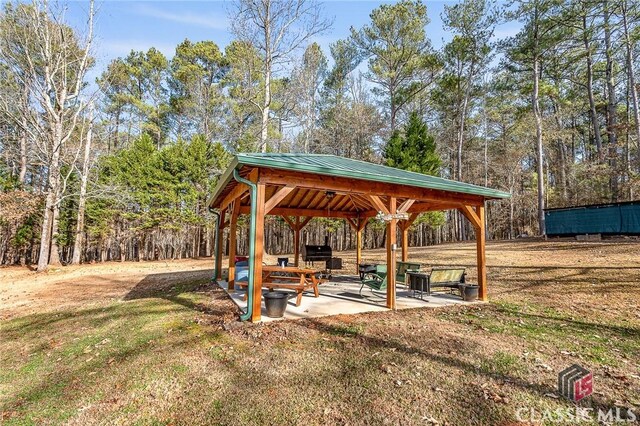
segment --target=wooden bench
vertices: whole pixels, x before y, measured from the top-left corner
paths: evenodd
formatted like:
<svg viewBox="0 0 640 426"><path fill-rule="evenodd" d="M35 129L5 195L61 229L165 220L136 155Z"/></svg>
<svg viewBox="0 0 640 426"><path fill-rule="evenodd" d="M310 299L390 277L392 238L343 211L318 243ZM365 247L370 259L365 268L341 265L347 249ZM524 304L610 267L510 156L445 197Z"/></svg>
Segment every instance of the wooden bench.
<svg viewBox="0 0 640 426"><path fill-rule="evenodd" d="M434 268L429 275L427 282L427 293L429 296L434 288L443 288L451 290L457 290L460 284L464 282L465 268L454 268Z"/></svg>

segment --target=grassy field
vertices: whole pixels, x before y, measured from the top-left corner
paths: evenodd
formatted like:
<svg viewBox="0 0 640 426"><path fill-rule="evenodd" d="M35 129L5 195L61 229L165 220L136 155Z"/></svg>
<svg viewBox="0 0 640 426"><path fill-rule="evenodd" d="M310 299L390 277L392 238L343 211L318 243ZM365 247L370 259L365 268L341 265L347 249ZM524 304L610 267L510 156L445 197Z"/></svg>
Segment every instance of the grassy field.
<svg viewBox="0 0 640 426"><path fill-rule="evenodd" d="M491 303L435 309L422 309L237 326L235 306L209 282L211 260L93 265L55 270L44 276L19 268L0 269L0 407L3 424L274 424L449 424L521 425L515 413L572 408L573 404L558 397L556 388L557 372L576 362L594 373L594 395L584 404L597 408L621 407L640 412L640 244L628 242L577 243L524 241L489 243L487 252ZM412 249L411 257L429 265L467 265L474 280L475 246L471 243ZM367 260L385 257L382 251L366 252ZM353 268L353 253L340 253ZM554 423L534 416L534 423Z"/></svg>

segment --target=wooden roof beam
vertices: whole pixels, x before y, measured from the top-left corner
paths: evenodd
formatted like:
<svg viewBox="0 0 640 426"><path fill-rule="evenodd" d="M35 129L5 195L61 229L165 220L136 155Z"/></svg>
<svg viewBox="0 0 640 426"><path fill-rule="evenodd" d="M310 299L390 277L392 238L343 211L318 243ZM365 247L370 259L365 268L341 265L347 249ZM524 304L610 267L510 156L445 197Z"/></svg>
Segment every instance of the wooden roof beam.
<svg viewBox="0 0 640 426"><path fill-rule="evenodd" d="M329 211L324 209L320 210L296 208L278 207L274 207L269 214L271 215L284 216L318 217L345 218L355 218L359 216L359 212ZM242 206L240 212L242 214L246 214L250 213L250 206Z"/></svg>
<svg viewBox="0 0 640 426"><path fill-rule="evenodd" d="M274 208L295 189L295 185L291 185L280 188L275 194L274 192L273 196L265 203L265 214L269 214L270 211Z"/></svg>
<svg viewBox="0 0 640 426"><path fill-rule="evenodd" d="M404 213L408 212L409 208L414 204L416 200L414 199L407 199L398 207L397 212L400 213Z"/></svg>
<svg viewBox="0 0 640 426"><path fill-rule="evenodd" d="M299 188L303 187L323 191L340 191L359 194L414 199L420 201L447 202L456 203L473 206L483 205L485 197L475 195L443 190L437 190L398 184L360 180L331 176L319 176L295 171L271 169L260 169L260 182L272 185L286 185L294 182Z"/></svg>
<svg viewBox="0 0 640 426"><path fill-rule="evenodd" d="M226 209L230 203L239 198L245 195L249 190L248 186L239 182L238 181L231 191L224 197L222 201L218 207L221 211ZM258 169L256 168L251 171L247 177L248 180L255 182L258 180Z"/></svg>
<svg viewBox="0 0 640 426"><path fill-rule="evenodd" d="M369 194L368 197L372 204L377 210L382 212L387 215L389 215L389 210L383 201L376 195Z"/></svg>
<svg viewBox="0 0 640 426"><path fill-rule="evenodd" d="M466 218L471 222L474 227L474 228L478 229L481 225L481 223L482 223L480 218L476 212L472 207L465 205L459 208L459 209Z"/></svg>

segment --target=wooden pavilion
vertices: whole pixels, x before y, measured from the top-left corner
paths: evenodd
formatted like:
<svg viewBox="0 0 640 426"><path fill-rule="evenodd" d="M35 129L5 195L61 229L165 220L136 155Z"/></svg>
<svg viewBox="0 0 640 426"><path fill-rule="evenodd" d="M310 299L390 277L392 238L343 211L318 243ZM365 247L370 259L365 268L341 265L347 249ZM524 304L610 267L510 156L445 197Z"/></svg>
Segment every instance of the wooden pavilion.
<svg viewBox="0 0 640 426"><path fill-rule="evenodd" d="M345 218L356 232L357 262L361 261L362 232L368 220L381 213L387 216L386 235L387 263L388 271L395 271L396 226L401 229L401 260L408 261L408 229L421 212L457 209L468 219L474 228L477 239L477 259L479 294L481 300L487 300L487 290L485 256L485 201L510 197L508 193L487 188L332 155L256 153L237 155L221 178L209 203L209 209L220 217L216 244L215 279L221 279L222 263L222 246L220 237L225 227L229 225L229 290L234 288L237 220L240 214L251 214L249 273L249 300L244 318L255 322L260 320L262 295L262 274L264 235L264 220L266 215L281 215L294 232L294 265L299 265L300 231L314 217ZM395 309L395 273L388 273L386 305L389 309Z"/></svg>

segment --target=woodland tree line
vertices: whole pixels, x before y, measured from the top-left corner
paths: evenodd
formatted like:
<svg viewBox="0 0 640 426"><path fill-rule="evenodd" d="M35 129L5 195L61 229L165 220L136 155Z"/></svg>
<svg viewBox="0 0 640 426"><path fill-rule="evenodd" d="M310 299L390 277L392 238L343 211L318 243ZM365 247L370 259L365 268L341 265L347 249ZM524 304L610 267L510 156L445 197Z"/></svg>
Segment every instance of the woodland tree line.
<svg viewBox="0 0 640 426"><path fill-rule="evenodd" d="M0 18L0 263L37 263L40 271L52 264L113 260L137 260L208 256L213 252L213 220L207 209L207 197L235 151L329 153L413 170L509 191L513 198L488 204L489 238L507 238L544 233L542 208L631 200L640 192L640 115L638 95L640 5L632 0L571 1L521 0L496 4L486 0L465 0L446 6L442 19L452 38L436 51L424 26L429 22L428 7L419 0L384 4L371 12L369 23L324 51L313 39L333 26L319 4L312 0L237 0L230 16L235 40L222 48L213 40L181 42L170 59L154 48L112 60L94 83L87 78L100 48L93 35L94 6L90 3L85 27L72 29L66 22L64 5L37 0L32 3L5 3ZM411 229L410 244L423 245L469 238L471 233L457 212L424 215ZM327 234L335 250L353 248L355 238L342 220L316 219L303 231L303 241L321 242ZM266 248L270 253L292 252L293 235L281 218L269 218L266 227ZM372 219L364 235L365 248L380 247L384 241L384 226ZM521 28L517 35L501 38L495 35L496 26L516 20ZM239 228L240 254L246 247L246 217Z"/></svg>

